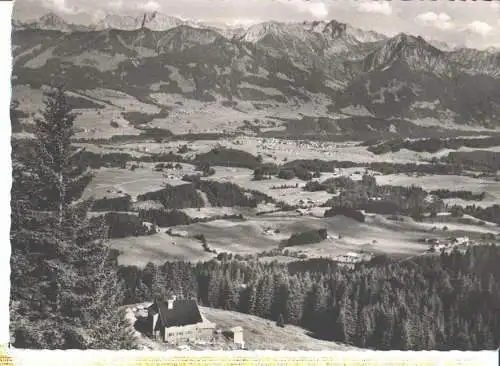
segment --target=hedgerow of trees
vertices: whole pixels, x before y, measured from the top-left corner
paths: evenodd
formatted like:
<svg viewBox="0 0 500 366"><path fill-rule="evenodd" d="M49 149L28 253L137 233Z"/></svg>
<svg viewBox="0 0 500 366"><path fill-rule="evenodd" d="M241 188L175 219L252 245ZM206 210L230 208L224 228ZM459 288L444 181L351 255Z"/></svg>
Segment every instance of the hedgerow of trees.
<svg viewBox="0 0 500 366"><path fill-rule="evenodd" d="M478 138L452 138L448 139L436 138L431 138L414 140L398 139L382 142L367 142L363 145L369 145L368 150L376 154L382 154L390 152L396 152L405 149L420 152L425 152L434 153L442 149L451 149L456 150L462 147L475 148L487 148L500 145L500 137L496 136L488 136L490 137Z"/></svg>

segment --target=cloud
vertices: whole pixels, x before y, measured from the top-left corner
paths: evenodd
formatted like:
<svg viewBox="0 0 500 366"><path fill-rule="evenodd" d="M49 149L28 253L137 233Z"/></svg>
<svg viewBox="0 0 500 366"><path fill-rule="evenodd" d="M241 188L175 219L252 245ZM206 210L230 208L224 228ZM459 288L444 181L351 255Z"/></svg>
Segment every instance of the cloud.
<svg viewBox="0 0 500 366"><path fill-rule="evenodd" d="M474 22L469 23L466 28L472 32L482 36L484 37L488 35L493 29L494 28L487 23L480 21L472 21Z"/></svg>
<svg viewBox="0 0 500 366"><path fill-rule="evenodd" d="M372 0L360 3L357 7L358 11L359 11L367 13L372 13L386 15L391 15L392 13L392 7L389 2L385 1L375 1Z"/></svg>
<svg viewBox="0 0 500 366"><path fill-rule="evenodd" d="M246 27L251 26L260 22L261 20L256 19L236 18L229 21L226 21L226 24L230 27Z"/></svg>
<svg viewBox="0 0 500 366"><path fill-rule="evenodd" d="M105 18L106 14L103 10L99 9L95 11L91 14L92 20L93 22L97 22L104 18Z"/></svg>
<svg viewBox="0 0 500 366"><path fill-rule="evenodd" d="M329 11L327 5L322 1L317 1L295 0L278 0L279 3L295 7L299 12L303 13L307 13L315 18L320 19L324 19L328 17Z"/></svg>
<svg viewBox="0 0 500 366"><path fill-rule="evenodd" d="M416 16L415 18L417 22L425 26L435 27L439 29L446 30L454 28L453 22L451 22L451 18L448 14L444 13L436 13L429 11L431 12L422 13Z"/></svg>
<svg viewBox="0 0 500 366"><path fill-rule="evenodd" d="M67 14L73 14L77 12L78 11L76 7L71 7L67 4L65 0L43 0L42 4L47 7L47 8L52 9L57 12L59 12Z"/></svg>
<svg viewBox="0 0 500 366"><path fill-rule="evenodd" d="M138 8L142 10L149 11L158 11L161 7L159 3L153 0L150 0L145 3L141 3L137 5Z"/></svg>
<svg viewBox="0 0 500 366"><path fill-rule="evenodd" d="M311 3L309 6L309 11L314 17L323 19L327 17L329 13L329 12L326 6L323 2L318 2L316 3Z"/></svg>
<svg viewBox="0 0 500 366"><path fill-rule="evenodd" d="M107 7L111 9L116 11L122 9L124 6L124 4L122 0L114 0L107 3Z"/></svg>

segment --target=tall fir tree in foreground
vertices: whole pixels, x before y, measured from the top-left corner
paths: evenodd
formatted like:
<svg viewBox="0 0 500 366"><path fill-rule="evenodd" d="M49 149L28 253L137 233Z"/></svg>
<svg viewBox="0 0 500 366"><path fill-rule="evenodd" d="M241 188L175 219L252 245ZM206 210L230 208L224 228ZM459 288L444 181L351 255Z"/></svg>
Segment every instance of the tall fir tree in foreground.
<svg viewBox="0 0 500 366"><path fill-rule="evenodd" d="M12 254L11 329L14 336L14 346L25 348L112 348L132 348L134 343L128 326L118 309L123 292L114 268L107 263L109 248L106 243L107 232L104 226L88 218L91 201L82 199L83 191L93 177L81 159L82 152L72 145L71 138L74 133L74 115L62 88L57 88L48 94L42 118L35 121L35 139L13 154L12 220L11 235Z"/></svg>

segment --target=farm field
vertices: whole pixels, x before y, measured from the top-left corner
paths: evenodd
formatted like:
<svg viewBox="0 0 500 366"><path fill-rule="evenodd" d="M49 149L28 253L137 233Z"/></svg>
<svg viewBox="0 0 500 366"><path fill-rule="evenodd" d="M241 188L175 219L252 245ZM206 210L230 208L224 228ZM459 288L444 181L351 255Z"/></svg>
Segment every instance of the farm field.
<svg viewBox="0 0 500 366"><path fill-rule="evenodd" d="M115 194L128 194L134 198L141 194L161 189L166 184L174 185L181 184L186 184L181 179L184 174L194 174L194 166L187 164L182 164L183 168L182 170L169 169L164 172L154 170L156 163L139 163L140 166L133 171L129 169L111 168L101 168L95 171L95 176L91 183L86 189L84 196L88 198L91 194L95 198L109 197Z"/></svg>
<svg viewBox="0 0 500 366"><path fill-rule="evenodd" d="M163 232L161 232L154 235L111 239L110 244L111 248L117 249L120 253L118 259L119 265L135 265L139 267L143 267L149 262L160 264L164 263L165 261L184 260L200 261L213 259L214 255L204 251L200 241L190 238L173 237Z"/></svg>

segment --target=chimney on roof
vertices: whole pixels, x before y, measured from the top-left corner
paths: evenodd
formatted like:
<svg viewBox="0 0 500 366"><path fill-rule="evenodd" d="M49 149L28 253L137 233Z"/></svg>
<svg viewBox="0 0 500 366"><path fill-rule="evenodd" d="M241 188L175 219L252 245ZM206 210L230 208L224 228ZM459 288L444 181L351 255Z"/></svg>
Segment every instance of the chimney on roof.
<svg viewBox="0 0 500 366"><path fill-rule="evenodd" d="M176 300L176 296L174 295L170 297L167 301L167 305L169 310L173 309L173 305Z"/></svg>

